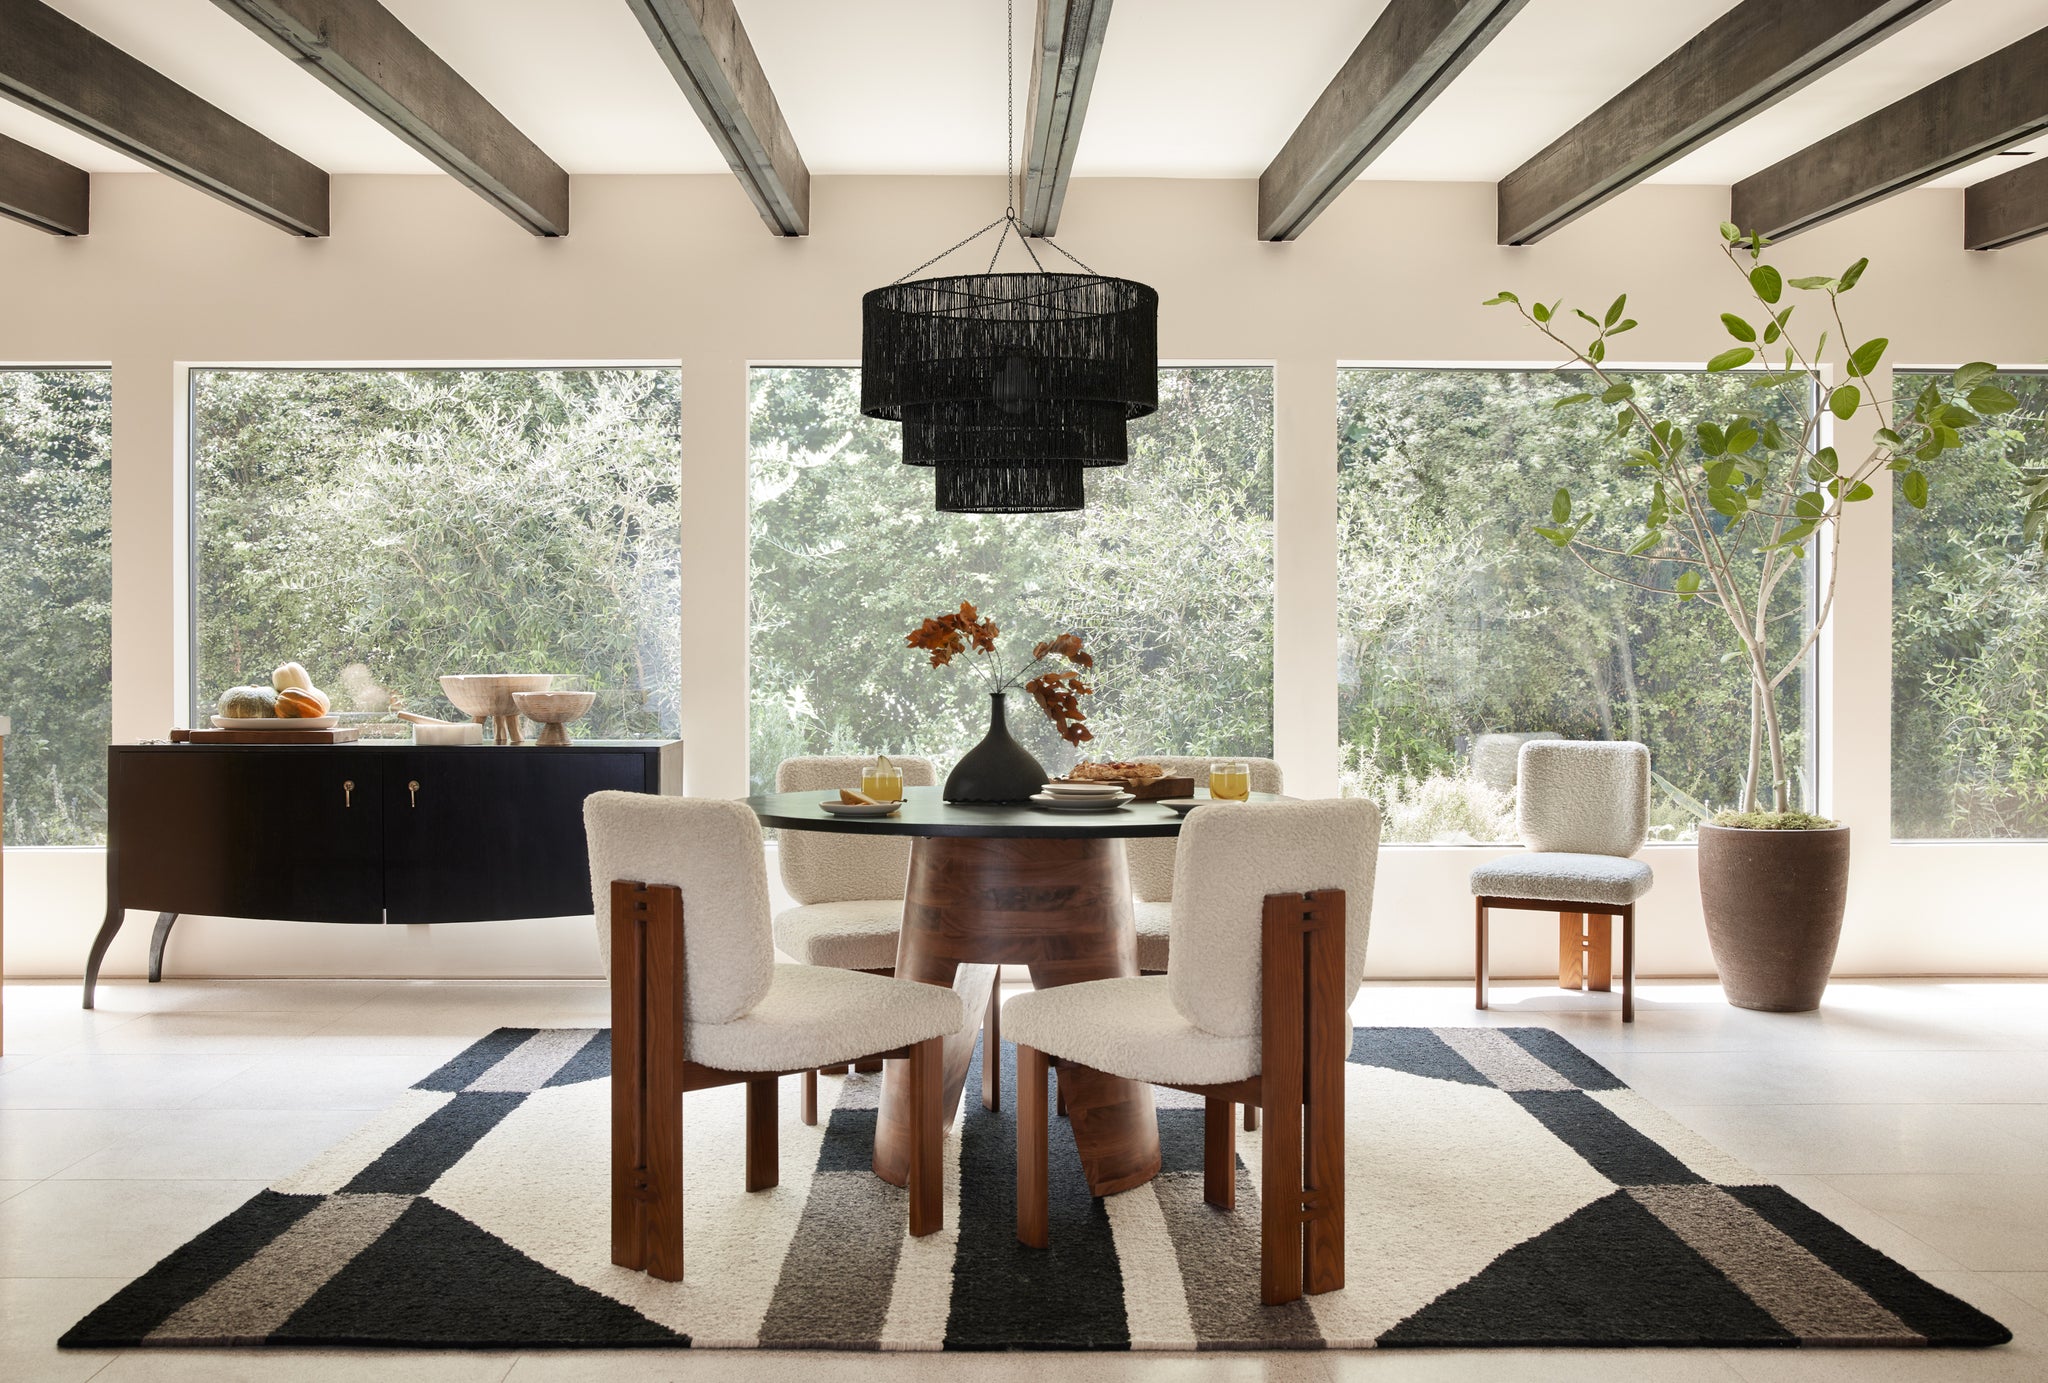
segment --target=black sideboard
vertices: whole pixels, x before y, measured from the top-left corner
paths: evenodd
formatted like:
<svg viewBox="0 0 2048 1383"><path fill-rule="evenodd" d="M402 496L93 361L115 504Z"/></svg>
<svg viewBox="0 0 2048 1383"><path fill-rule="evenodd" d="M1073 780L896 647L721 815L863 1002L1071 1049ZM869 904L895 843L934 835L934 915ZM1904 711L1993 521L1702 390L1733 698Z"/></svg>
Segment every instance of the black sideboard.
<svg viewBox="0 0 2048 1383"><path fill-rule="evenodd" d="M593 911L581 805L590 793L611 790L680 795L683 744L673 741L586 741L567 746L420 746L405 742L357 742L341 745L128 744L109 747L107 913L90 951L84 978L84 1007L91 1009L100 964L130 908L159 913L150 953L149 980L159 980L170 928L180 914L353 924L447 923L581 915Z"/></svg>

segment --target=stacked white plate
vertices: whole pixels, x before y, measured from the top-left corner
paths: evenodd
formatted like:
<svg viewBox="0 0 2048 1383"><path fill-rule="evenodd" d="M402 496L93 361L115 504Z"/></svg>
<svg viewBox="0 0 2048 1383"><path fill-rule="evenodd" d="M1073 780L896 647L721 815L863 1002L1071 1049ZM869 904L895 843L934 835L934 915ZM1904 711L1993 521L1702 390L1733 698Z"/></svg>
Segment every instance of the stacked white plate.
<svg viewBox="0 0 2048 1383"><path fill-rule="evenodd" d="M1034 805L1053 810L1081 812L1115 810L1134 800L1133 795L1123 790L1120 785L1108 783L1084 783L1055 782L1044 784L1041 792L1029 798Z"/></svg>

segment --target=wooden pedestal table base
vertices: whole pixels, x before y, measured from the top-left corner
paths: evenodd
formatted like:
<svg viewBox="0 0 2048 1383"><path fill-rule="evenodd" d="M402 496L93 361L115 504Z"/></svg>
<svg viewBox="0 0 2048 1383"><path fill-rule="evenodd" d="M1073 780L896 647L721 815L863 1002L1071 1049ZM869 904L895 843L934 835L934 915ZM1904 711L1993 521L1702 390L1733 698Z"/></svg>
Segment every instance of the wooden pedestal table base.
<svg viewBox="0 0 2048 1383"><path fill-rule="evenodd" d="M945 1043L942 1099L949 1123L959 1103L998 964L1028 965L1035 988L1138 974L1130 894L1122 840L939 836L914 841L896 976L955 988L968 1015L966 1027ZM1139 1186L1156 1175L1162 1163L1151 1086L1079 1067L1059 1072L1060 1091L1091 1191L1104 1196ZM909 1174L910 1130L907 1072L894 1063L885 1071L873 1166L881 1178L903 1186Z"/></svg>

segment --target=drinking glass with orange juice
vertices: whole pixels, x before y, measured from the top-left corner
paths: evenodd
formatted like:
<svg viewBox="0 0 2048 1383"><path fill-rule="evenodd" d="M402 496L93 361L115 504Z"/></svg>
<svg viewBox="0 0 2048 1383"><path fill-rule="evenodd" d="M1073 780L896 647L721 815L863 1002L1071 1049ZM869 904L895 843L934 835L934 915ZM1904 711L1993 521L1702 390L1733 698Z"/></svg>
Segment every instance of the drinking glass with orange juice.
<svg viewBox="0 0 2048 1383"><path fill-rule="evenodd" d="M900 802L903 798L904 779L901 769L882 756L875 764L862 766L861 792L876 802Z"/></svg>
<svg viewBox="0 0 2048 1383"><path fill-rule="evenodd" d="M1242 762L1217 761L1211 764L1209 778L1209 791L1212 799L1222 801L1248 801L1250 794L1249 765Z"/></svg>

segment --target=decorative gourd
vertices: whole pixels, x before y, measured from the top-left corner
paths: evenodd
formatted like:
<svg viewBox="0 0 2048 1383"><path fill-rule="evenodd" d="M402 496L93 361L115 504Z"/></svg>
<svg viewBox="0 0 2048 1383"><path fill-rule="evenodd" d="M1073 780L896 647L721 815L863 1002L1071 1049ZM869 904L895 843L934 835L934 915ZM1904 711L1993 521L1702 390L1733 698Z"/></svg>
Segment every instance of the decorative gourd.
<svg viewBox="0 0 2048 1383"><path fill-rule="evenodd" d="M281 718L311 718L326 715L326 698L306 688L289 687L276 693L275 714Z"/></svg>
<svg viewBox="0 0 2048 1383"><path fill-rule="evenodd" d="M222 694L217 703L217 713L224 717L245 719L270 717L276 714L277 694L272 688L252 685L232 688Z"/></svg>
<svg viewBox="0 0 2048 1383"><path fill-rule="evenodd" d="M271 682L274 689L281 692L290 688L313 689L313 684L311 678L302 665L294 661L279 666L271 675Z"/></svg>

